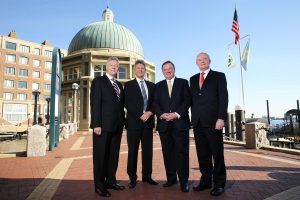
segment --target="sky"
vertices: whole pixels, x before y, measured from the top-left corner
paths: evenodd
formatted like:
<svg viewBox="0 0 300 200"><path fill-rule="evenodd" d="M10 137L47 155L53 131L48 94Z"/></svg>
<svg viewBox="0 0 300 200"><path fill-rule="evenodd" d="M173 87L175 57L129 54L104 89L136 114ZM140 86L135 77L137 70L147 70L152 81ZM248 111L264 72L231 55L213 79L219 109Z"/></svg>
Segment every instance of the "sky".
<svg viewBox="0 0 300 200"><path fill-rule="evenodd" d="M188 79L200 71L195 63L196 55L201 52L209 53L212 62L210 66L212 70L224 72L226 76L229 95L229 104L228 111L234 114L236 105L242 105L241 79L239 63L239 53L237 45L229 45L237 66L233 69L228 69L227 62L228 45L234 41L234 34L231 30L235 4L236 2L241 37L250 34L250 51L248 67L247 71L243 71L244 92L246 117L254 116L259 117L267 115L266 100L269 100L270 116L283 117L285 112L290 109L297 108L296 100L300 99L299 81L300 71L300 0L288 0L284 1L276 0L190 0L183 1L163 0L153 0L149 1L133 0L122 1L110 0L109 5L114 14L114 22L125 26L135 34L143 46L145 58L156 65L156 82L162 80L161 64L168 59L175 63L177 77ZM18 34L18 38L40 43L46 39L50 41L53 46L67 49L72 39L79 30L89 24L101 20L102 12L108 4L108 0L1 0L0 23L0 35L6 35L14 29ZM241 52L243 50L248 38L241 40Z"/></svg>

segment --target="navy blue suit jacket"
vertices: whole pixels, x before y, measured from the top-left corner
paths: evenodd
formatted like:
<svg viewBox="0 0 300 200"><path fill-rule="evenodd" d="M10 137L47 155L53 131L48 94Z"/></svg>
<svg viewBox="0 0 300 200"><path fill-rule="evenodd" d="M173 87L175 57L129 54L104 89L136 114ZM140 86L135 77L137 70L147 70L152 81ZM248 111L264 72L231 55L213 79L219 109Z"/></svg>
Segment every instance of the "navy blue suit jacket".
<svg viewBox="0 0 300 200"><path fill-rule="evenodd" d="M192 97L191 114L192 112L192 123L193 127L198 127L196 126L205 127L215 127L217 119L223 119L225 122L227 118L228 98L227 84L225 74L217 71L210 70L206 77L202 87L200 90L199 83L200 73L195 75L190 78L190 89Z"/></svg>
<svg viewBox="0 0 300 200"><path fill-rule="evenodd" d="M164 113L170 113L175 112L179 114L180 118L173 121L175 127L179 130L188 130L190 127L190 121L189 117L188 112L191 102L191 97L190 95L188 81L184 79L178 78L175 77L172 89L171 99L169 96L168 91L167 81L165 80L161 81L156 84L155 89L153 105L154 111L157 117L157 129L160 133L166 131L168 126L168 122L159 118Z"/></svg>
<svg viewBox="0 0 300 200"><path fill-rule="evenodd" d="M125 97L125 107L127 111L126 124L126 128L132 130L139 129L143 127L150 128L154 128L154 119L153 115L145 122L143 122L140 118L143 114L143 104L144 106L143 98L140 87L136 79L127 82L124 87ZM147 81L145 81L148 91L148 98L146 111L150 111L153 113L152 103L153 99L154 91L155 84L151 82Z"/></svg>
<svg viewBox="0 0 300 200"><path fill-rule="evenodd" d="M118 128L123 126L125 121L124 102L124 93L122 84L120 82L116 81L120 90L120 100L119 100L111 83L108 77L105 74L104 76L98 77L93 80L91 87L90 99L91 115L91 123L90 128L101 127L103 131L111 132L115 132Z"/></svg>

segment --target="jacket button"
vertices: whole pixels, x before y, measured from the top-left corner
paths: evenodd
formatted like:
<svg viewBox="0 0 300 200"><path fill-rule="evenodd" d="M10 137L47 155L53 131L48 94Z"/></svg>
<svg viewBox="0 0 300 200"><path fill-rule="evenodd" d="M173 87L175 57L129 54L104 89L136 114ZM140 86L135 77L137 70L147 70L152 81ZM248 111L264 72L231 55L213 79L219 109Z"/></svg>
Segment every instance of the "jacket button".
<svg viewBox="0 0 300 200"><path fill-rule="evenodd" d="M199 93L197 94L200 96L203 94Z"/></svg>

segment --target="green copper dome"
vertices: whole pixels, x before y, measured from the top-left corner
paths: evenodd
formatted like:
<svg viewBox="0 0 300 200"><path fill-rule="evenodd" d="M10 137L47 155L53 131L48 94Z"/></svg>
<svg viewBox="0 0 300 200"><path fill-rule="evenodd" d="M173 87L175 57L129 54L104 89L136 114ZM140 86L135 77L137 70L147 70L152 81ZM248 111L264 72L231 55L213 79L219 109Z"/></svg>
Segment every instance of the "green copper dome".
<svg viewBox="0 0 300 200"><path fill-rule="evenodd" d="M98 48L108 48L125 50L133 52L138 54L144 57L143 49L141 44L137 38L130 30L123 26L113 22L113 14L111 10L107 9L103 11L103 17L104 21L92 23L83 28L75 35L70 44L68 50L68 55L75 51L83 49Z"/></svg>

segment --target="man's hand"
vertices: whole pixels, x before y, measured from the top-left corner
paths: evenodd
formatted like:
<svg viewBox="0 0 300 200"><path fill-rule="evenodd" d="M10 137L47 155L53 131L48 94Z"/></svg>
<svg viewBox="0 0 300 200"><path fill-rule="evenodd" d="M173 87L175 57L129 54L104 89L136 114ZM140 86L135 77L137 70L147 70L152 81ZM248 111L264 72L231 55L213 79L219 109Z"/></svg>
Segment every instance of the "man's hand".
<svg viewBox="0 0 300 200"><path fill-rule="evenodd" d="M139 118L144 122L145 122L151 117L152 113L153 112L148 111L146 112L144 112L142 116Z"/></svg>
<svg viewBox="0 0 300 200"><path fill-rule="evenodd" d="M169 114L170 113L164 113L158 118L166 120Z"/></svg>
<svg viewBox="0 0 300 200"><path fill-rule="evenodd" d="M93 130L93 132L97 135L101 135L101 127L95 127Z"/></svg>
<svg viewBox="0 0 300 200"><path fill-rule="evenodd" d="M178 116L174 113L169 113L166 118L166 121L172 121L178 118Z"/></svg>
<svg viewBox="0 0 300 200"><path fill-rule="evenodd" d="M218 119L215 126L215 129L220 130L222 130L223 129L225 124L224 121L225 120L219 119Z"/></svg>

